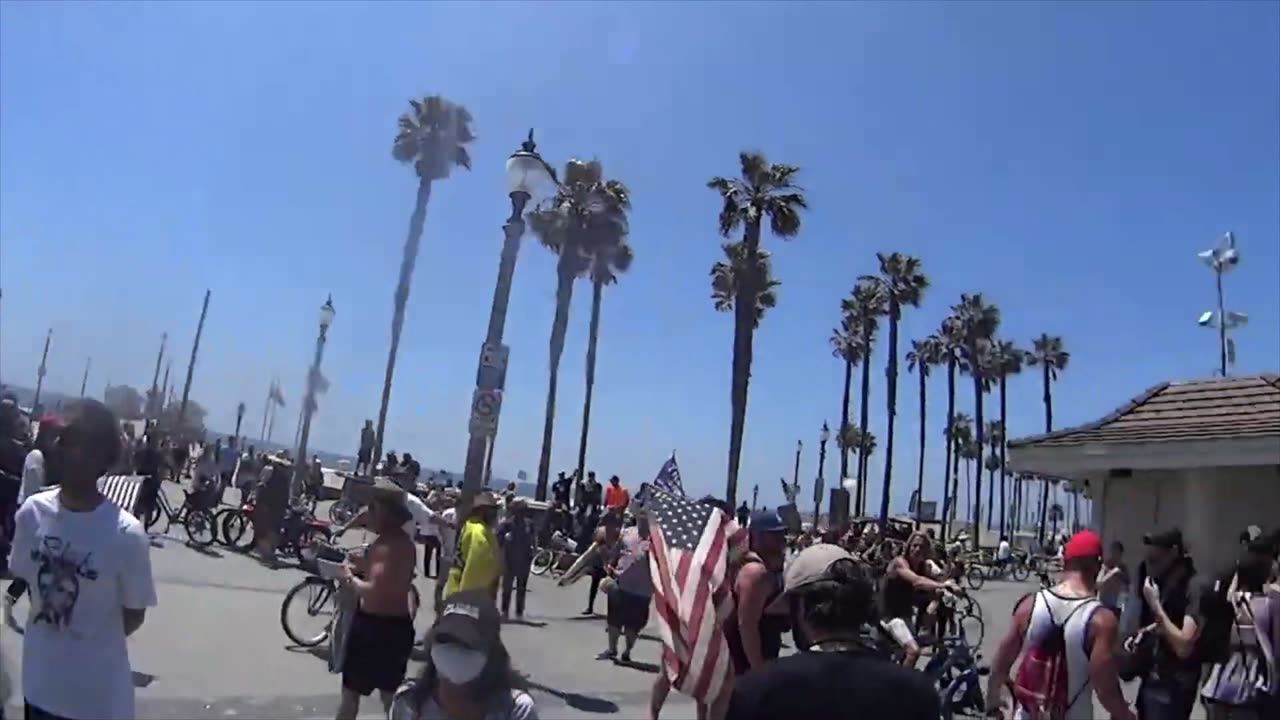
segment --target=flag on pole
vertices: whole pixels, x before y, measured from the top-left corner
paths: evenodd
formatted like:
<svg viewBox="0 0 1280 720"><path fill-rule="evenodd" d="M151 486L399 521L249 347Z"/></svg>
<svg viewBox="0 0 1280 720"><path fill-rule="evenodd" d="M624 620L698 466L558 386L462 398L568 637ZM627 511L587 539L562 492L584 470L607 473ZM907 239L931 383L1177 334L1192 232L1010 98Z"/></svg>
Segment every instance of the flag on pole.
<svg viewBox="0 0 1280 720"><path fill-rule="evenodd" d="M653 485L658 488L677 496L684 497L685 493L683 489L681 476L674 453L661 467L654 480Z"/></svg>
<svg viewBox="0 0 1280 720"><path fill-rule="evenodd" d="M721 624L731 615L734 604L728 558L746 548L746 535L726 513L713 506L695 502L656 486L645 486L651 530L650 570L654 588L653 600L664 646L663 669L672 686L681 692L703 702L714 702L727 688L735 671Z"/></svg>
<svg viewBox="0 0 1280 720"><path fill-rule="evenodd" d="M305 400L307 406L310 412L314 412L318 408L318 404L316 400L316 395L326 392L329 387L329 381L323 375L319 368L313 367L309 373L307 392Z"/></svg>
<svg viewBox="0 0 1280 720"><path fill-rule="evenodd" d="M284 396L277 380L273 379L269 392L269 399L277 405L282 407L286 405Z"/></svg>

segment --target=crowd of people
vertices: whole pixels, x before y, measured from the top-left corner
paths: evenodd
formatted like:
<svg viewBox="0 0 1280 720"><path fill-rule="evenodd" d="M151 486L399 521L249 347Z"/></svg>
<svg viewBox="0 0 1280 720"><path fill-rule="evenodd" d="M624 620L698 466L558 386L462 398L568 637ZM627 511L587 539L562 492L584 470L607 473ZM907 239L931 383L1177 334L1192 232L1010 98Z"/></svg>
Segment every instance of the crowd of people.
<svg viewBox="0 0 1280 720"><path fill-rule="evenodd" d="M637 637L650 622L653 588L650 517L615 476L607 483L561 474L552 487L552 503L541 518L514 491L479 493L460 517L452 493L437 491L420 498L417 478L399 471L370 484L360 513L336 533L364 527L374 539L337 571L350 618L335 668L342 674L338 720L356 718L362 699L376 693L391 720L537 719L538 709L501 638L503 622L523 620L533 554L552 537L574 538L581 555L561 581L590 576L586 614L604 594L606 634L599 661L632 664ZM1280 578L1280 534L1251 526L1240 533L1239 555L1226 569L1197 569L1181 532L1175 528L1145 535L1142 560L1131 572L1122 547L1083 529L1061 545L1062 573L1019 601L992 659L983 710L1002 717L1062 720L1092 718L1095 698L1113 719L1186 720L1202 705L1212 720L1280 718ZM956 589L954 563L927 533L913 533L903 543L886 543L870 528L839 534L793 533L775 510L748 511L742 519L746 551L730 557L727 572L733 610L720 626L735 679L726 692L699 707L699 718L743 720L789 717L938 719L942 700L932 678L915 668L920 657L946 630L938 620L939 599ZM142 475L167 463L178 477L191 459L151 434L126 445L111 411L92 400L78 402L41 425L13 469L19 469L7 559L13 580L5 597L6 610L26 592L32 602L24 630L22 695L27 719L134 718L134 695L126 639L140 627L157 600L147 533L138 519L103 496L97 479L126 465ZM280 491L283 506L293 502L292 467L286 458L260 456L229 442L201 446L192 474L208 493L221 493L241 474L254 479L255 512ZM423 548L422 574L435 579L434 622L422 640L415 638L412 601L419 543ZM661 671L651 687L650 716L658 719L673 685ZM426 659L417 677L406 677L416 644ZM1125 681L1139 682L1135 706L1122 693ZM701 501L728 513L732 509L709 497Z"/></svg>

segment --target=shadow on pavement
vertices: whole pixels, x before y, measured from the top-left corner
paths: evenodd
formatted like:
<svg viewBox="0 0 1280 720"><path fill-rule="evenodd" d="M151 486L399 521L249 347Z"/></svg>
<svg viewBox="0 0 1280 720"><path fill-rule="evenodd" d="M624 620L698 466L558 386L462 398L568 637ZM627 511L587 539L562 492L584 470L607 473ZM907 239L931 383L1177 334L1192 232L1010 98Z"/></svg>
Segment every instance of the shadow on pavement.
<svg viewBox="0 0 1280 720"><path fill-rule="evenodd" d="M656 664L633 660L627 661L619 659L615 664L620 667L635 669L650 674L656 674L660 671L660 667Z"/></svg>
<svg viewBox="0 0 1280 720"><path fill-rule="evenodd" d="M598 714L616 714L619 710L619 706L611 701L601 698L566 692L543 685L529 680L530 689L546 693L560 699L569 707L582 712Z"/></svg>
<svg viewBox="0 0 1280 720"><path fill-rule="evenodd" d="M547 627L548 623L543 621L538 621L526 619L506 619L501 623L505 625L516 625L537 628Z"/></svg>

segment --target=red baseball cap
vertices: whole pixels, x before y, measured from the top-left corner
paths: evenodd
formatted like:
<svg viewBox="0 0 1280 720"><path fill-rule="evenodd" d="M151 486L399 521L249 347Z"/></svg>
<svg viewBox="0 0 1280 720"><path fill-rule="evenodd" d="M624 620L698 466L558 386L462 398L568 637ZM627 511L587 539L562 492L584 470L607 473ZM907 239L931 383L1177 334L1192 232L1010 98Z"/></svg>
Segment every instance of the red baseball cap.
<svg viewBox="0 0 1280 720"><path fill-rule="evenodd" d="M1063 553L1063 560L1068 561L1079 558L1101 558L1103 554L1103 545L1102 540L1098 534L1090 530L1082 530L1074 535L1065 545Z"/></svg>

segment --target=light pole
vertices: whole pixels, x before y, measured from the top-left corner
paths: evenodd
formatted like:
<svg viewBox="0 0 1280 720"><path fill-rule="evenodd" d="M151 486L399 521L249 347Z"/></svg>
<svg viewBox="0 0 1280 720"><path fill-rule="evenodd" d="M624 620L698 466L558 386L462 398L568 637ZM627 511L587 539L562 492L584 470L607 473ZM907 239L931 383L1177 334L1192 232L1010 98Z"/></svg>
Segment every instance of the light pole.
<svg viewBox="0 0 1280 720"><path fill-rule="evenodd" d="M1216 274L1217 311L1208 311L1200 315L1198 322L1200 326L1213 328L1218 331L1219 345L1219 373L1226 378L1229 366L1234 365L1236 355L1234 341L1229 337L1228 331L1247 324L1248 316L1244 313L1225 310L1223 276L1238 265L1240 259L1233 232L1227 232L1217 247L1198 253L1199 258Z"/></svg>
<svg viewBox="0 0 1280 720"><path fill-rule="evenodd" d="M204 298L200 317L193 345L185 382L177 417L175 431L182 432L194 371L194 365L196 360L212 291L207 289Z"/></svg>
<svg viewBox="0 0 1280 720"><path fill-rule="evenodd" d="M309 369L304 402L302 427L299 436L294 468L294 482L291 490L293 498L298 495L309 468L307 457L307 446L311 421L315 406L315 398L320 380L320 367L327 336L327 332L335 317L336 312L330 295L320 309L319 330L313 363Z"/></svg>
<svg viewBox="0 0 1280 720"><path fill-rule="evenodd" d="M817 479L815 483L814 496L814 513L813 526L816 530L818 526L820 511L820 506L825 484L824 469L825 465L826 445L830 437L830 433L828 425L824 420L819 437L819 463ZM831 510L829 507L829 514Z"/></svg>
<svg viewBox="0 0 1280 720"><path fill-rule="evenodd" d="M503 227L504 238L486 335L481 349L469 421L469 438L465 460L462 488L457 511L459 518L465 518L472 501L484 482L486 449L496 434L500 414L509 350L503 340L513 277L522 237L525 231L524 210L534 193L549 181L556 182L554 171L538 154L531 129L528 138L506 163L506 175L512 211Z"/></svg>
<svg viewBox="0 0 1280 720"><path fill-rule="evenodd" d="M160 370L167 342L167 331L162 336L153 374L153 380L147 401L146 414L146 419L151 420L158 416L164 405L164 396L158 384L160 376ZM166 367L166 380L165 385L167 386L168 369Z"/></svg>
<svg viewBox="0 0 1280 720"><path fill-rule="evenodd" d="M91 356L86 359L85 370L82 379L82 384L80 390L80 397L84 399L87 387L87 382L91 365Z"/></svg>
<svg viewBox="0 0 1280 720"><path fill-rule="evenodd" d="M796 448L791 495L794 496L798 495L799 487L799 470L803 445L802 441L798 439Z"/></svg>
<svg viewBox="0 0 1280 720"><path fill-rule="evenodd" d="M759 489L759 485L755 484L753 487L751 509L753 513L756 510L757 506Z"/></svg>
<svg viewBox="0 0 1280 720"><path fill-rule="evenodd" d="M52 332L51 327L47 332L43 350L41 362L37 370L37 384L32 405L32 412L38 417L42 414L40 411L40 397L42 390L43 381L47 373L47 358L50 347Z"/></svg>
<svg viewBox="0 0 1280 720"><path fill-rule="evenodd" d="M239 443L242 422L247 408L245 402L240 402L237 407L237 411L235 431L235 440L238 447Z"/></svg>

